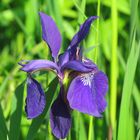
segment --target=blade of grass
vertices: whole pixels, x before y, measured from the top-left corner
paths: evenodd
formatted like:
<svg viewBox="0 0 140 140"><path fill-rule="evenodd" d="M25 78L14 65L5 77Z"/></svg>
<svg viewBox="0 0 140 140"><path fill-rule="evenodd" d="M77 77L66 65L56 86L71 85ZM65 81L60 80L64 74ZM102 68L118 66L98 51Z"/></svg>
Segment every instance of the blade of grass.
<svg viewBox="0 0 140 140"><path fill-rule="evenodd" d="M0 103L0 139L2 140L6 140L8 135L8 131L6 125L6 123L3 113L3 111Z"/></svg>
<svg viewBox="0 0 140 140"><path fill-rule="evenodd" d="M89 127L88 140L92 140L90 139L94 140L94 129L93 120L93 116L90 116L89 123ZM96 27L97 29L96 40L96 44L100 43L99 42L99 19L97 19L97 23ZM98 0L97 7L97 15L99 18L100 14L100 7L101 3L100 0ZM96 46L95 51L94 57L95 55L94 59L95 63L97 63L98 55L98 49Z"/></svg>
<svg viewBox="0 0 140 140"><path fill-rule="evenodd" d="M13 97L12 104L11 114L10 121L10 125L9 136L9 140L17 140L19 139L20 131L20 126L22 113L23 99L24 88L25 82L23 82L23 83L19 85L16 89L15 93ZM16 134L15 132L16 130Z"/></svg>
<svg viewBox="0 0 140 140"><path fill-rule="evenodd" d="M140 112L140 93L138 88L136 84L137 83L134 83L133 88L133 93L132 93L134 100L135 103L138 111ZM120 63L124 71L125 71L126 67L126 65L124 59L121 54L119 50L118 56Z"/></svg>
<svg viewBox="0 0 140 140"><path fill-rule="evenodd" d="M76 0L73 0L75 6L75 5L79 12L80 12L80 13L84 18L87 19L86 15L85 14L84 12L83 9L81 9L81 7L77 4ZM82 8L83 8L83 7Z"/></svg>
<svg viewBox="0 0 140 140"><path fill-rule="evenodd" d="M80 124L80 128L79 132L80 136L79 134L79 140L87 140L86 127L84 123L84 119L82 118L85 116L81 116L79 117L80 121L79 120Z"/></svg>
<svg viewBox="0 0 140 140"><path fill-rule="evenodd" d="M139 0L130 0L131 12L130 20L131 22L131 26L130 30L131 28L130 32L131 34L130 38L132 38L133 32L135 27L137 23L137 17L138 19L137 14L138 10L137 12L138 7L137 9Z"/></svg>
<svg viewBox="0 0 140 140"><path fill-rule="evenodd" d="M94 132L93 127L94 129L93 124L93 118L91 115L89 125L89 131L88 140L93 139L94 139L94 133L93 130ZM99 44L99 19L97 19L96 30L97 30L96 39L96 44ZM97 63L98 57L98 47L95 47L94 54L94 62ZM101 1L99 0L97 2L97 16L100 17L100 11Z"/></svg>
<svg viewBox="0 0 140 140"><path fill-rule="evenodd" d="M117 94L117 74L118 70L117 59L117 51L118 35L118 25L117 8L117 2L116 0L112 0L111 8L111 12L112 26L112 42L111 55L112 53L111 60L111 65L110 82L110 124L111 122L110 130L109 134L111 138L109 139L112 139L114 132L113 134L113 130L115 133L116 123L116 112L117 108L116 110Z"/></svg>
<svg viewBox="0 0 140 140"><path fill-rule="evenodd" d="M78 112L77 111L74 118L75 122L75 124L76 128L75 126L76 132L76 138L77 140L81 140L81 136L82 138L83 140L84 138L84 132L82 133L80 133L82 128L81 127L82 123L81 125L81 119L82 117L80 113ZM83 13L85 16L84 12L85 13L86 4L86 0L82 0L81 2L81 0L77 0L77 3L75 0L75 4L77 4L78 3L80 11L78 9L78 22L80 25L84 22L84 18ZM80 118L78 120L75 118ZM83 14L81 14L82 11ZM84 45L83 47L85 47ZM80 124L80 128L79 126Z"/></svg>
<svg viewBox="0 0 140 140"><path fill-rule="evenodd" d="M99 19L98 17L96 26L97 30L96 39L96 44L99 44ZM98 0L97 11L97 16L100 17L100 8L101 4L100 0ZM95 49L95 60L94 58L95 62L96 63L97 63L98 57L98 46L96 46Z"/></svg>
<svg viewBox="0 0 140 140"><path fill-rule="evenodd" d="M78 0L80 5L80 8L83 13L85 13L86 4L86 0L81 0L83 1L79 0ZM78 21L81 25L84 21L84 18L80 11L78 11L78 16L79 14L78 18L79 16Z"/></svg>
<svg viewBox="0 0 140 140"><path fill-rule="evenodd" d="M136 140L139 140L140 138L140 129L137 135Z"/></svg>
<svg viewBox="0 0 140 140"><path fill-rule="evenodd" d="M51 105L51 103L55 94L57 88L58 82L57 78L53 79L48 88L46 98L46 102L47 102L44 112L38 117L34 119L33 120L28 131L28 133L26 139L27 140L32 140L34 139L36 134L37 134L37 132L45 117L48 112L49 109Z"/></svg>
<svg viewBox="0 0 140 140"><path fill-rule="evenodd" d="M9 76L7 76L4 80L0 87L0 100L2 98L4 94L4 90L6 87L9 80Z"/></svg>
<svg viewBox="0 0 140 140"><path fill-rule="evenodd" d="M140 93L136 84L135 82L133 88L133 94L132 92L134 100L137 107L137 109L140 113Z"/></svg>
<svg viewBox="0 0 140 140"><path fill-rule="evenodd" d="M120 112L119 120L118 135L118 140L123 140L121 139L125 140L129 139L129 133L127 127L128 127L127 124L129 122L130 114L129 115L130 104L132 92L132 88L135 74L137 64L139 55L140 47L140 42L139 45L136 45L135 40L135 35L134 33L133 39L132 46L129 57L128 58L126 69L126 71L124 81L122 95L121 105Z"/></svg>
<svg viewBox="0 0 140 140"><path fill-rule="evenodd" d="M133 100L131 100L130 105L130 109L129 113L130 115L128 127L129 136L128 139L133 140L135 140L135 129L134 125L135 127L134 122L134 112L133 107L134 109L133 104Z"/></svg>
<svg viewBox="0 0 140 140"><path fill-rule="evenodd" d="M137 129L138 131L136 138L136 140L139 140L140 138L140 113L139 111L138 123Z"/></svg>

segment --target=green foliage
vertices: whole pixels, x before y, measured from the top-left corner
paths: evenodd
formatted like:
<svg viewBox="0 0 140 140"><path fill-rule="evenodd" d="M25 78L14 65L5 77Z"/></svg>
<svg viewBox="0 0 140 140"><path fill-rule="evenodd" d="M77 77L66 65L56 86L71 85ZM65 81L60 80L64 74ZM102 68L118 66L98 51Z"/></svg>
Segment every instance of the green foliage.
<svg viewBox="0 0 140 140"><path fill-rule="evenodd" d="M135 44L135 34L133 38L132 46L129 57L128 58L126 69L126 71L125 75L123 88L122 95L121 105L120 112L119 122L118 135L118 140L125 139L129 139L131 135L130 136L132 129L130 132L127 130L131 130L129 129L127 129L129 125L128 122L130 122L130 127L131 129L131 123L130 118L131 120L130 116L131 118L130 103L132 102L131 99L132 90L133 82L135 74L137 63L139 55L140 48L140 44L138 45ZM133 68L132 66L133 64Z"/></svg>
<svg viewBox="0 0 140 140"><path fill-rule="evenodd" d="M23 102L23 98L24 88L25 82L23 82L23 83L19 85L16 89L15 93L12 100L11 110L10 119L10 125L9 136L9 140L17 140L19 139L20 131L21 120L22 114ZM16 129L16 134L15 132Z"/></svg>
<svg viewBox="0 0 140 140"><path fill-rule="evenodd" d="M112 140L140 140L140 73L140 59L139 55L140 47L140 4L139 0L91 0L39 0L41 1L33 0L24 1L12 0L1 0L0 5L0 41L1 45L0 50L0 128L0 140L55 140L55 139L51 132L49 121L49 110L52 102L58 92L57 87L58 82L54 76L47 73L42 76L36 76L41 82L46 92L47 105L42 115L31 121L27 119L24 110L26 94L26 90L24 91L26 74L20 71L17 63L21 60L44 59L50 59L49 50L47 46L41 39L41 27L38 12L42 11L53 17L60 29L63 40L61 51L62 52L67 48L71 39L78 29L80 24L88 17L92 15L98 15L99 19L92 25L89 35L83 43L84 49L84 55L91 59L99 65L97 66L108 75L109 81L109 90L106 97L108 102L107 108L101 119L92 117L75 111L72 112L72 128L66 140L103 140L107 139ZM21 83L22 82L17 88L17 83Z"/></svg>
<svg viewBox="0 0 140 140"><path fill-rule="evenodd" d="M1 123L0 128L0 136L2 140L6 140L8 135L8 131L6 125L6 121L3 114L3 111L0 104L0 125Z"/></svg>

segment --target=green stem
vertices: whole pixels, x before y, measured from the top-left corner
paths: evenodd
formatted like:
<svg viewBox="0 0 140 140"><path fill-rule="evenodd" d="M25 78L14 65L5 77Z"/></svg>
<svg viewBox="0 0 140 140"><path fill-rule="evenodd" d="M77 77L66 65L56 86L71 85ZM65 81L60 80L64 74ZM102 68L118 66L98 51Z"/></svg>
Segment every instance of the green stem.
<svg viewBox="0 0 140 140"><path fill-rule="evenodd" d="M96 44L100 44L99 43L99 17L97 20L97 26L96 24L97 31L96 40ZM98 50L97 46L99 45L97 45L95 49L95 63L97 63L98 57ZM101 4L100 0L98 0L97 13L98 18L100 15L100 4Z"/></svg>
<svg viewBox="0 0 140 140"><path fill-rule="evenodd" d="M93 120L93 116L90 116L89 123L89 129L88 136L88 140L94 140L94 133L93 129L94 131Z"/></svg>
<svg viewBox="0 0 140 140"><path fill-rule="evenodd" d="M94 140L94 131L93 118L94 117L90 116L89 123L89 127L88 140L92 140L90 139ZM100 43L99 42L99 19L97 19L97 24L96 28L97 28L96 40L96 44ZM100 4L101 4L100 0L98 0L97 12L97 16L100 16ZM95 51L95 59L94 57L95 63L97 63L98 55L98 49L96 46Z"/></svg>
<svg viewBox="0 0 140 140"><path fill-rule="evenodd" d="M118 69L117 62L117 47L118 43L117 45L118 39L118 28L117 21L118 23L117 14L117 2L116 0L112 0L111 12L112 24L112 49L111 56L112 54L111 59L111 69L110 78L111 76L110 83L110 121L112 130L115 129L116 123L116 110L117 94L117 67Z"/></svg>

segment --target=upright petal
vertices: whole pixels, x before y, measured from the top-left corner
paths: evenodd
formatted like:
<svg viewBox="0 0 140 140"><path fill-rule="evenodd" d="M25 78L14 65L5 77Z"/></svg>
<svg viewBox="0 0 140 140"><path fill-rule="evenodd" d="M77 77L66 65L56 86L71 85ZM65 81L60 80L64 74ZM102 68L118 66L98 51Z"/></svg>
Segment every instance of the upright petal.
<svg viewBox="0 0 140 140"><path fill-rule="evenodd" d="M73 60L81 60L82 62L82 47L80 46L79 48L78 46L76 47L68 48L70 60L72 61Z"/></svg>
<svg viewBox="0 0 140 140"><path fill-rule="evenodd" d="M50 116L50 120L52 131L52 132L54 135L55 136L59 139L63 139L67 136L71 126L71 118L70 114L69 109L67 106L67 105L63 100L61 96L59 94L59 96L54 102L51 108Z"/></svg>
<svg viewBox="0 0 140 140"><path fill-rule="evenodd" d="M88 73L84 74L80 74L82 75L76 77L72 82L68 90L67 98L69 102L71 108L87 114L92 115L97 117L101 117L101 113L105 110L106 106L106 102L104 98L104 96L108 89L107 76L102 72L99 71L95 73L93 72Z"/></svg>
<svg viewBox="0 0 140 140"><path fill-rule="evenodd" d="M80 30L76 33L71 42L69 46L71 48L73 48L78 47L79 43L86 37L88 33L92 22L96 19L97 19L97 16L92 16L90 17L81 25Z"/></svg>
<svg viewBox="0 0 140 140"><path fill-rule="evenodd" d="M59 62L58 60L58 65L61 67L68 62L74 60L81 60L82 62L82 47L79 47L75 48L71 48L67 49L64 53L59 55L59 60L58 58Z"/></svg>
<svg viewBox="0 0 140 140"><path fill-rule="evenodd" d="M45 95L45 94L40 84L34 79L29 76L27 79L27 93L26 104L25 109L28 119L32 119L40 115L43 111L45 107L46 102Z"/></svg>
<svg viewBox="0 0 140 140"><path fill-rule="evenodd" d="M53 19L49 16L41 12L39 13L40 15L42 27L42 35L43 39L48 45L52 53L52 57L56 58L58 54L59 50L61 46L61 41L62 41L60 33Z"/></svg>
<svg viewBox="0 0 140 140"><path fill-rule="evenodd" d="M69 61L70 57L69 51L67 49L64 53L59 55L58 59L59 61L58 60L58 65L61 67L62 66Z"/></svg>
<svg viewBox="0 0 140 140"><path fill-rule="evenodd" d="M37 71L44 69L45 70L53 70L55 72L59 72L59 68L54 62L46 60L33 60L29 61L25 64L19 64L22 65L21 71L22 69L23 71L31 73Z"/></svg>

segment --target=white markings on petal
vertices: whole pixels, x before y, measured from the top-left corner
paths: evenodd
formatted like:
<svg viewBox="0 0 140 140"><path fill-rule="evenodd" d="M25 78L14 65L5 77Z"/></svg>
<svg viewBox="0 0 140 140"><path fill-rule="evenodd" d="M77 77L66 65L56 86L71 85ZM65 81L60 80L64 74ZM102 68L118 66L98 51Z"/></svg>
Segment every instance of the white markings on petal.
<svg viewBox="0 0 140 140"><path fill-rule="evenodd" d="M83 81L84 86L88 86L91 87L92 80L94 76L94 73L92 72L90 73L81 74L80 78L81 76L81 79L82 83Z"/></svg>
<svg viewBox="0 0 140 140"><path fill-rule="evenodd" d="M27 77L27 84L31 84L32 82L30 77Z"/></svg>

